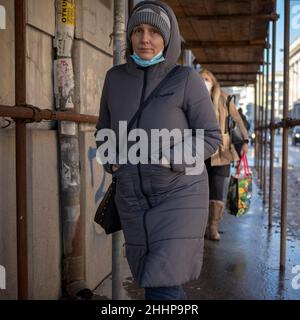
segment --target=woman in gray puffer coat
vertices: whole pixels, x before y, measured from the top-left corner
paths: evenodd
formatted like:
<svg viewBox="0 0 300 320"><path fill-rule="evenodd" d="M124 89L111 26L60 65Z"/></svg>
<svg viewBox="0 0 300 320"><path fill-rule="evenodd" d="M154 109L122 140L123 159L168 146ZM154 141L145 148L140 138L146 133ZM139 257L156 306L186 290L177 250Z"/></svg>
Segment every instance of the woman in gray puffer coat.
<svg viewBox="0 0 300 320"><path fill-rule="evenodd" d="M124 233L127 259L133 275L141 287L145 288L145 299L184 299L184 293L181 285L199 277L202 265L204 240L204 235L208 217L209 190L207 173L204 165L201 174L186 174L187 161L180 163L175 162L174 151L180 142L174 140L168 153L161 148L159 152L160 160L159 164L122 164L108 163L104 165L106 171L114 175L117 180L116 195L115 199ZM118 145L124 146L124 141L120 142L124 135L119 139L119 121L130 121L142 104L156 87L175 66L180 55L181 40L175 15L170 7L159 1L142 1L134 8L127 26L128 49L126 55L127 63L113 67L107 73L101 99L100 114L96 133L103 129L111 129L115 132ZM203 161L213 155L221 141L220 131L211 100L203 81L192 68L180 66L165 83L159 92L141 112L136 119L133 128L141 128L150 136L151 129L183 130L190 129L195 133L196 129L204 129L203 154L196 154L192 161ZM97 141L97 147L103 147L105 141Z"/></svg>

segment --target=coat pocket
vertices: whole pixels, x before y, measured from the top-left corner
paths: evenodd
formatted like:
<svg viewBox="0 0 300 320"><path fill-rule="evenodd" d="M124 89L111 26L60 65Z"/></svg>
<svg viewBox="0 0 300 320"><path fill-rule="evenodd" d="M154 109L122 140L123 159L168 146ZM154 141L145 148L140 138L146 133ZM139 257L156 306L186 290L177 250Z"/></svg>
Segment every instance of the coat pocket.
<svg viewBox="0 0 300 320"><path fill-rule="evenodd" d="M115 199L117 207L120 212L120 216L121 220L126 219L132 219L136 217L139 213L141 209L138 196L137 191L136 181L131 177L125 176L118 176L116 184L116 194Z"/></svg>
<svg viewBox="0 0 300 320"><path fill-rule="evenodd" d="M167 195L173 189L178 185L180 177L184 174L183 173L172 171L170 168L163 167L156 169L152 170L151 183L151 187L153 195Z"/></svg>
<svg viewBox="0 0 300 320"><path fill-rule="evenodd" d="M167 92L159 94L159 98L160 97L170 96L174 94L174 92Z"/></svg>

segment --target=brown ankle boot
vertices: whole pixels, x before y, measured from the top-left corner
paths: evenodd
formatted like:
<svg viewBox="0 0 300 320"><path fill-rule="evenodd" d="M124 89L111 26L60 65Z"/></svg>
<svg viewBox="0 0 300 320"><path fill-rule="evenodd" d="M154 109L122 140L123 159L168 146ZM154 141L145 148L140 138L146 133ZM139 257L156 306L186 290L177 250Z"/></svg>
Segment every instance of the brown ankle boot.
<svg viewBox="0 0 300 320"><path fill-rule="evenodd" d="M224 210L224 202L216 200L210 200L209 203L209 214L208 225L207 225L205 237L208 239L217 241L220 240L220 235L218 231L219 222L223 216Z"/></svg>

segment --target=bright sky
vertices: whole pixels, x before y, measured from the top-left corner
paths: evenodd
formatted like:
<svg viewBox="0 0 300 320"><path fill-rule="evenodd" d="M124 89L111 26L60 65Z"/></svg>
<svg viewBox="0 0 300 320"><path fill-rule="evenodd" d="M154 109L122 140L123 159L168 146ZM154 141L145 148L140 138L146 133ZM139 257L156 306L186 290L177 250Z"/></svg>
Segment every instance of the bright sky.
<svg viewBox="0 0 300 320"><path fill-rule="evenodd" d="M277 46L276 55L276 71L283 71L283 53L281 50L284 46L284 0L277 0L277 13L281 16L277 22L277 27L276 48ZM300 35L300 0L290 0L290 9L291 13L290 18L290 44ZM269 29L271 30L270 37L270 43L272 38L272 27Z"/></svg>

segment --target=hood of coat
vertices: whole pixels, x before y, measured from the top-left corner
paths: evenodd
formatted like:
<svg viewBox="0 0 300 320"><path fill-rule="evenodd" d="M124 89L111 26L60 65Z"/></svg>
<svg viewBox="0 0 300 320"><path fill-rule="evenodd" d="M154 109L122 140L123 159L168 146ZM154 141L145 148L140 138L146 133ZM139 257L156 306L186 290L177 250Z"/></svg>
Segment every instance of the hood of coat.
<svg viewBox="0 0 300 320"><path fill-rule="evenodd" d="M151 69L151 74L155 74L161 76L167 73L171 69L175 66L179 58L181 50L181 39L177 20L175 15L172 9L166 4L160 1L143 1L139 3L135 6L134 10L142 6L147 8L147 5L154 5L162 7L167 13L171 23L170 38L168 45L165 49L164 52L165 61L164 61L148 68ZM135 70L140 74L139 66L134 62L130 56L132 53L132 48L130 38L129 40L127 36L127 42L126 59L128 66L129 71L136 73Z"/></svg>

